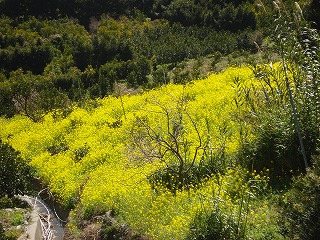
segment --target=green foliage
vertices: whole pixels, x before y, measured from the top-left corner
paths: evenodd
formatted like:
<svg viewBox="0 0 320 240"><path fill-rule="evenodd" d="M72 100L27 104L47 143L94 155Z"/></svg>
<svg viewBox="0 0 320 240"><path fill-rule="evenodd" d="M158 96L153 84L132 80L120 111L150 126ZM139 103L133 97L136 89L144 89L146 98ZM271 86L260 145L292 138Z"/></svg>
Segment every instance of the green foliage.
<svg viewBox="0 0 320 240"><path fill-rule="evenodd" d="M311 21L315 22L315 26L318 30L319 29L320 23L320 14L319 16L320 10L320 5L319 1L315 0L312 0L311 4L310 5L307 10L307 17L309 21Z"/></svg>
<svg viewBox="0 0 320 240"><path fill-rule="evenodd" d="M157 189L163 187L174 193L177 191L185 190L199 186L202 183L220 170L222 170L215 167L220 162L219 159L214 159L211 163L202 161L189 167L189 171L183 174L182 179L183 179L181 182L181 178L179 175L179 165L172 165L167 167L163 169L158 169L148 177L150 183L153 189Z"/></svg>
<svg viewBox="0 0 320 240"><path fill-rule="evenodd" d="M100 235L101 238L107 240L120 239L124 239L139 240L148 238L137 233L126 224L121 224L116 221L113 214L110 214L110 210L104 217L102 224Z"/></svg>
<svg viewBox="0 0 320 240"><path fill-rule="evenodd" d="M13 209L0 209L0 239L7 240L12 240L20 238L24 231L24 227L21 227L27 219L27 217L29 213L29 209L15 208L11 208ZM18 229L17 226L21 226Z"/></svg>
<svg viewBox="0 0 320 240"><path fill-rule="evenodd" d="M6 240L5 236L5 232L1 223L0 224L0 240Z"/></svg>
<svg viewBox="0 0 320 240"><path fill-rule="evenodd" d="M50 18L67 17L79 19L82 24L89 26L91 17L99 18L103 13L113 17L118 17L124 15L128 17L137 17L144 18L149 17L153 19L165 18L173 22L179 22L185 25L193 25L197 24L203 26L209 26L218 29L226 27L231 30L235 30L244 29L250 27L255 27L256 22L253 1L242 0L220 1L215 0L205 1L204 0L198 1L193 0L189 1L177 0L170 1L166 0L146 0L104 1L77 0L67 1L66 0L50 3L41 4L40 0L31 0L26 2L22 2L3 0L0 4L4 14L14 19L20 16L27 18L29 16L34 16L42 18Z"/></svg>
<svg viewBox="0 0 320 240"><path fill-rule="evenodd" d="M256 223L250 222L250 218L255 217L255 207L259 207L261 209L267 207L261 205L263 201L259 201L264 198L264 194L267 186L268 177L254 173L244 172L240 169L236 169L237 174L233 176L233 183L229 182L236 190L231 188L223 189L223 182L231 179L225 179L220 175L215 175L214 177L219 187L212 192L213 196L210 203L212 205L209 209L203 208L195 215L190 227L190 233L186 239L255 239L282 239L278 229L272 223L272 226L268 226L263 224L257 228ZM228 204L227 198L230 197L234 202L232 206ZM234 171L230 169L225 172L228 173ZM272 215L271 210L268 214ZM252 229L253 225L255 230ZM263 213L265 216L267 213Z"/></svg>
<svg viewBox="0 0 320 240"><path fill-rule="evenodd" d="M28 208L29 206L27 202L21 200L17 197L15 196L10 198L7 196L0 198L0 209L11 208Z"/></svg>
<svg viewBox="0 0 320 240"><path fill-rule="evenodd" d="M20 111L36 121L40 120L50 110L67 107L71 101L81 102L86 100L109 95L113 93L115 83L126 83L129 88L145 87L150 88L171 82L184 83L200 76L199 71L200 61L190 70L185 70L178 63L182 61L194 58L199 59L204 56L214 53L228 54L238 49L255 51L254 41L258 38L249 30L244 31L242 35L227 31L217 31L209 27L201 27L196 25L184 26L180 23L170 24L167 20L133 19L122 17L118 19L102 16L99 20L92 18L89 31L88 31L74 19L62 18L55 20L41 20L34 17L29 17L20 21L10 19L6 17L1 18L0 42L1 75L0 88L2 93L0 99L1 114L10 117ZM168 77L168 71L174 70L174 76ZM20 90L22 86L27 90L23 95ZM42 101L46 98L51 101Z"/></svg>
<svg viewBox="0 0 320 240"><path fill-rule="evenodd" d="M273 36L276 43L275 47L282 61L279 65L254 66L254 72L257 80L244 87L237 87L242 97L236 101L245 103L248 112L243 118L249 120L255 130L255 138L244 144L242 159L251 159L248 165L259 170L269 168L275 176L290 174L294 171L303 171L310 164L311 156L316 153L320 137L319 128L319 45L319 35L315 29L310 28L309 24L305 22L297 4L293 14L285 9L282 2L279 1L278 10L281 14L275 21L275 31Z"/></svg>
<svg viewBox="0 0 320 240"><path fill-rule="evenodd" d="M20 156L18 151L17 153L10 145L5 143L4 144L1 139L0 144L0 161L1 165L0 174L1 181L0 182L0 197L8 196L11 197L16 194L20 194L22 192L29 190L30 181L32 180L32 172L30 168L23 160Z"/></svg>
<svg viewBox="0 0 320 240"><path fill-rule="evenodd" d="M237 35L227 31L223 31L219 32L208 28L204 28L193 26L186 27L178 23L173 24L172 26L168 26L166 22L163 23L159 22L157 27L147 28L144 32L135 34L132 36L133 46L136 50L139 56L144 56L157 62L153 63L156 65L180 62L185 59L208 55L216 52L220 52L226 54L233 52L238 48Z"/></svg>
<svg viewBox="0 0 320 240"><path fill-rule="evenodd" d="M273 176L284 176L293 172L295 172L304 168L304 164L302 158L301 149L299 149L299 141L293 125L290 118L290 112L288 112L289 106L284 109L276 109L264 114L260 113L259 118L260 123L254 131L255 135L255 138L249 142L245 142L240 149L239 159L242 159L242 164L249 169L254 170L261 171L269 169Z"/></svg>
<svg viewBox="0 0 320 240"><path fill-rule="evenodd" d="M113 60L115 61L106 63L99 68L99 87L101 90L100 97L106 96L112 93L114 88L114 84L119 80L121 79L125 79L127 73L126 68L126 62Z"/></svg>
<svg viewBox="0 0 320 240"><path fill-rule="evenodd" d="M75 162L78 162L79 161L88 154L89 150L89 147L86 146L86 143L84 146L74 150L75 160Z"/></svg>
<svg viewBox="0 0 320 240"><path fill-rule="evenodd" d="M0 100L0 115L4 115L8 117L11 117L16 113L14 105L12 101L13 96L13 92L11 88L9 83L4 75L1 74L0 87L0 93L1 91Z"/></svg>
<svg viewBox="0 0 320 240"><path fill-rule="evenodd" d="M47 148L48 152L52 155L55 155L68 150L69 148L67 144L62 142L60 142L60 143L56 145L52 145Z"/></svg>
<svg viewBox="0 0 320 240"><path fill-rule="evenodd" d="M12 87L11 93L12 97L11 101L7 103L9 106L14 105L15 111L25 114L33 120L36 121L40 120L47 112L57 107L61 107L65 105L66 100L63 94L59 93L53 86L52 82L44 80L38 75L34 75L29 72L24 73L21 68L17 70L13 72L12 71L8 81L4 83Z"/></svg>
<svg viewBox="0 0 320 240"><path fill-rule="evenodd" d="M232 218L232 216L224 214L218 207L215 210L209 213L203 213L196 216L193 224L191 227L192 235L187 237L190 239L200 240L213 239L242 239L236 236L235 230L237 225L236 224L235 219Z"/></svg>
<svg viewBox="0 0 320 240"><path fill-rule="evenodd" d="M320 159L318 155L313 158L313 166L309 169L307 169L307 173L303 175L293 178L291 189L285 194L282 200L282 213L284 217L283 221L284 228L289 238L302 239L318 239L320 232L320 220L319 216L320 210Z"/></svg>

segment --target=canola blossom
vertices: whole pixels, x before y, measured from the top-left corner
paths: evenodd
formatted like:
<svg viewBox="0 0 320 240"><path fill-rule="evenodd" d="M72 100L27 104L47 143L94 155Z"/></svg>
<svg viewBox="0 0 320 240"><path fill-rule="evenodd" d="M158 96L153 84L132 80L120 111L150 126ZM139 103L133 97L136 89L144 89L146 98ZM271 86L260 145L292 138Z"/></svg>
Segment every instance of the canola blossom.
<svg viewBox="0 0 320 240"><path fill-rule="evenodd" d="M185 106L192 121L184 121L186 136L191 147L196 144L197 137L210 138L210 148L217 149L223 145L227 154L235 152L239 144L239 123L232 117L237 110L234 101L236 93L233 84L235 78L245 82L253 79L253 72L247 67L238 68L232 67L219 74L213 74L202 80L196 80L185 85L177 85L171 84L133 96L111 97L97 100L98 104L94 107L73 107L72 112L65 117L57 116L54 112L48 115L40 122L35 123L23 116L16 116L11 119L0 118L0 138L11 144L36 171L37 176L47 185L58 200L70 208L80 203L88 214L98 214L113 209L122 221L126 222L136 231L155 239L183 239L187 237L193 218L200 212L211 211L218 207L231 217L240 221L238 201L242 199L236 194L248 191L249 187L241 170L228 169L225 174L210 177L198 187L173 193L164 189L157 191L149 184L148 177L157 170L164 167L164 163L160 161L135 161L135 152L130 149L130 133L137 117L147 117L150 125L159 130L165 120L159 112L162 107L174 111L174 104L182 98L187 99ZM248 229L254 231L252 227L257 220L262 224L267 224L272 217L268 216L267 204L263 204L258 208L249 212ZM263 177L255 176L256 180L263 180ZM195 132L194 123L197 127L199 133Z"/></svg>

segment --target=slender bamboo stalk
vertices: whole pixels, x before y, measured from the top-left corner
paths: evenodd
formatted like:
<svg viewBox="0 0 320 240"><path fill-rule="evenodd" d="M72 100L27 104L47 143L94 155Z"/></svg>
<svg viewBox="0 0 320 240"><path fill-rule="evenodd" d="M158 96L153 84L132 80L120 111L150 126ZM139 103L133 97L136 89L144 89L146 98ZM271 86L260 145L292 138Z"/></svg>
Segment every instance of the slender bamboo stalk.
<svg viewBox="0 0 320 240"><path fill-rule="evenodd" d="M285 74L286 87L288 92L291 108L293 113L294 121L294 122L298 136L302 154L303 156L304 163L306 168L308 168L308 164L303 141L301 132L301 128L298 119L298 114L294 101L292 91L291 91L289 79L287 66L284 55L284 51L282 41L281 39L280 41L282 64Z"/></svg>

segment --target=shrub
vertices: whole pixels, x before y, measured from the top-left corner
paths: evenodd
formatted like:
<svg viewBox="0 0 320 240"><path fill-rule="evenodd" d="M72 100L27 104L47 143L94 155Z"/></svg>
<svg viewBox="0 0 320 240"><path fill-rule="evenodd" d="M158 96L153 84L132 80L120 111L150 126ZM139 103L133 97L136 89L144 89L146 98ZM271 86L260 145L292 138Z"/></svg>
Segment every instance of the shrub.
<svg viewBox="0 0 320 240"><path fill-rule="evenodd" d="M16 197L14 197L10 198L6 196L1 198L0 199L0 209L9 208L28 208L29 206L27 202L21 200L20 198Z"/></svg>
<svg viewBox="0 0 320 240"><path fill-rule="evenodd" d="M270 110L264 114L260 112L259 122L255 127L254 132L255 136L254 140L243 143L239 151L239 157L246 168L260 172L264 170L269 169L273 177L278 176L283 176L296 171L304 169L304 164L302 158L301 150L299 143L298 137L290 118L290 112L284 108L277 108L279 109Z"/></svg>
<svg viewBox="0 0 320 240"><path fill-rule="evenodd" d="M148 178L152 188L158 189L156 188L160 186L164 187L174 193L178 190L187 190L193 187L197 187L207 179L208 179L214 174L218 173L222 173L225 169L225 164L227 161L227 156L224 152L220 152L211 157L203 155L201 161L192 165L185 166L190 169L183 173L182 177L179 176L179 165L171 165L166 167L162 169L158 169Z"/></svg>
<svg viewBox="0 0 320 240"><path fill-rule="evenodd" d="M292 188L287 192L282 201L282 206L283 208L282 213L284 217L284 228L286 232L290 239L306 239L310 240L313 239L315 240L319 238L320 234L320 156L316 156L318 157L314 157L314 164L312 168L308 169L306 174L293 178Z"/></svg>
<svg viewBox="0 0 320 240"><path fill-rule="evenodd" d="M0 166L1 164L0 173L0 197L8 196L11 197L16 194L27 191L30 187L30 182L32 178L32 173L30 168L23 160L20 156L20 153L16 151L8 144L4 143L0 140Z"/></svg>
<svg viewBox="0 0 320 240"><path fill-rule="evenodd" d="M225 175L217 174L215 176L218 186L213 190L211 198L204 200L201 207L198 211L190 225L190 231L187 239L205 240L206 239L274 239L278 234L278 230L275 224L274 218L275 214L270 209L263 199L268 189L267 185L268 177L261 174L253 173L249 175L249 171L235 168L233 169L226 169Z"/></svg>
<svg viewBox="0 0 320 240"><path fill-rule="evenodd" d="M5 236L5 232L1 223L0 224L0 240L5 240L6 239Z"/></svg>
<svg viewBox="0 0 320 240"><path fill-rule="evenodd" d="M320 37L316 30L311 28L303 19L301 10L297 2L295 5L296 9L293 13L286 10L282 2L280 0L277 5L279 12L279 17L275 22L275 29L273 35L273 40L276 44L274 49L279 55L281 60L280 64L265 66L254 66L253 69L256 80L250 87L245 87L242 91L242 96L246 103L251 115L251 121L256 136L254 140L249 140L252 147L247 144L245 148L249 146L250 151L246 153L246 157L251 155L254 160L254 169L270 168L274 175L288 174L292 170L300 170L304 171L310 164L311 157L315 152L320 139L319 124L320 115L319 102L320 97L318 89L320 85L319 76L319 53Z"/></svg>
<svg viewBox="0 0 320 240"><path fill-rule="evenodd" d="M221 209L218 208L208 214L198 214L195 218L193 225L191 228L191 233L188 239L200 240L213 239L219 240L220 239L237 239L235 231L237 225L234 218L230 215L223 213Z"/></svg>

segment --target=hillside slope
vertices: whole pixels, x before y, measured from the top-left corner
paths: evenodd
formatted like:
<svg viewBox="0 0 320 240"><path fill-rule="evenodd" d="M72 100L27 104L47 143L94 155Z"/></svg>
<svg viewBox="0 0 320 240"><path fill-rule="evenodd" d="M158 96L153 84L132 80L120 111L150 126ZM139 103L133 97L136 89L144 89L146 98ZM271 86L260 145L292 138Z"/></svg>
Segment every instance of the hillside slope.
<svg viewBox="0 0 320 240"><path fill-rule="evenodd" d="M262 231L256 228L255 224L258 220L262 229L274 224L272 216L275 212L269 211L266 202L256 202L256 196L265 186L267 178L254 173L248 177L248 172L240 168L235 159L231 158L239 143L239 125L234 117L237 109L234 103L235 93L234 79L244 82L253 78L250 68L230 68L219 74L214 74L203 80L198 80L186 85L176 85L170 84L157 89L133 96L109 97L88 103L83 108L75 107L66 115L58 110L46 116L42 122L35 123L23 116L16 116L11 119L0 118L1 138L9 142L15 149L19 150L26 161L36 169L37 174L48 186L58 200L66 206L73 209L69 221L69 229L72 235L80 231L76 221L80 214L85 220L112 210L120 222L126 222L137 232L155 239L184 239L191 235L190 230L194 225L201 229L197 218L205 213L213 212L220 218L223 234L239 236L247 230L250 237ZM249 202L255 202L259 209L249 209ZM179 152L181 159L171 148L165 148L166 143ZM182 173L176 170L181 167Z"/></svg>

